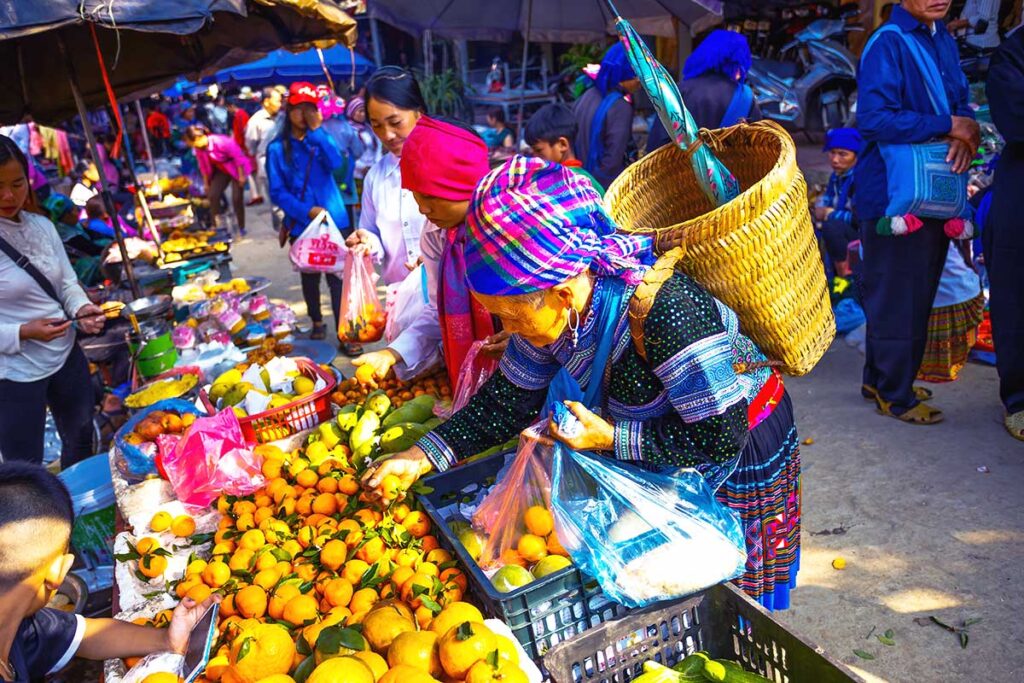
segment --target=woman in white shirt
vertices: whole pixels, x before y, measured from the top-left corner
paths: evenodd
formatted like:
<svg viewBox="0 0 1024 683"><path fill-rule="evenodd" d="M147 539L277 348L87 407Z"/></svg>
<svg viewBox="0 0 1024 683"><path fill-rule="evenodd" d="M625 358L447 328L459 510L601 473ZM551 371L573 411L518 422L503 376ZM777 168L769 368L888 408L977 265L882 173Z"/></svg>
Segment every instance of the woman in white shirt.
<svg viewBox="0 0 1024 683"><path fill-rule="evenodd" d="M444 245L439 232L420 212L411 191L402 189L399 163L405 139L426 112L426 105L413 74L397 67L383 67L366 84L366 108L371 127L387 152L368 172L364 180L359 227L347 241L355 254L370 253L381 266L383 283L390 285L403 282L424 258L432 258L434 242ZM385 371L394 365L402 378L415 376L439 360L440 329L436 309L425 311L385 349L365 354L356 359L356 364L368 363ZM428 270L427 293L431 301L425 308L430 309L436 295L434 281ZM426 246L427 254L422 251L424 241L429 242Z"/></svg>
<svg viewBox="0 0 1024 683"><path fill-rule="evenodd" d="M0 253L0 461L23 460L42 463L46 409L49 405L63 443L62 468L91 455L92 420L95 406L87 362L76 342L76 328L90 334L101 332L104 322L102 310L90 302L76 277L54 225L49 219L25 209L31 206L27 159L11 139L0 135L0 237L6 243ZM40 273L53 289L54 299L24 267L6 253L8 245Z"/></svg>

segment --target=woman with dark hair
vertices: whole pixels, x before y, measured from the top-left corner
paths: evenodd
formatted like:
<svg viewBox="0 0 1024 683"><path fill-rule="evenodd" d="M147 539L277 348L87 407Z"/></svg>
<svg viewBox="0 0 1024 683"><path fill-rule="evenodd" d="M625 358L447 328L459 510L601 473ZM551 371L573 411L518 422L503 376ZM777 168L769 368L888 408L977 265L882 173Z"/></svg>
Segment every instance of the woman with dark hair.
<svg viewBox="0 0 1024 683"><path fill-rule="evenodd" d="M416 79L409 71L395 67L386 67L377 71L366 85L366 110L372 131L381 142L386 152L370 169L364 177L359 228L347 241L355 254L371 253L380 264L385 285L400 284L416 268L421 256L421 236L428 230L437 230L419 210L411 191L403 189L400 162L405 141L427 108ZM432 329L427 334L401 335L396 341L397 347L367 354L363 359L378 368L391 367L399 357L405 360L397 367L403 376L414 375L437 360L439 332ZM438 325L435 315L432 326Z"/></svg>
<svg viewBox="0 0 1024 683"><path fill-rule="evenodd" d="M225 135L213 134L202 125L192 125L185 129L183 138L188 146L192 148L205 183L212 217L215 223L220 211L221 196L230 184L232 191L232 203L236 217L240 236L244 237L246 233L244 190L246 181L252 170L252 161L234 139Z"/></svg>
<svg viewBox="0 0 1024 683"><path fill-rule="evenodd" d="M751 65L751 52L745 36L731 31L718 29L711 32L686 60L679 85L680 93L698 127L712 129L731 126L743 120L750 122L761 120L762 114L745 79ZM652 151L671 141L658 118L648 136L647 151Z"/></svg>
<svg viewBox="0 0 1024 683"><path fill-rule="evenodd" d="M311 221L325 210L344 235L349 232L349 222L343 198L332 173L343 164L343 157L334 140L322 127L323 119L318 108L319 96L315 86L304 81L291 84L286 104L284 122L277 136L267 148L267 174L272 202L286 214L281 232L281 245L296 240ZM327 336L320 303L320 273L300 273L303 297L313 324L311 339L322 340ZM325 274L337 329L341 300L342 281L336 274Z"/></svg>
<svg viewBox="0 0 1024 683"><path fill-rule="evenodd" d="M70 263L57 230L49 219L26 209L34 203L28 181L29 167L26 157L11 139L0 135L0 459L42 462L46 409L49 405L62 441L62 467L67 467L92 454L93 393L82 389L91 385L87 360L75 342L75 328L91 335L103 330L104 313L87 298Z"/></svg>
<svg viewBox="0 0 1024 683"><path fill-rule="evenodd" d="M594 86L582 95L574 107L574 113L579 127L575 145L576 156L581 160L586 171L594 176L603 187L609 187L612 181L625 169L632 142L633 107L626 96L639 90L640 84L621 43L616 43L605 53Z"/></svg>

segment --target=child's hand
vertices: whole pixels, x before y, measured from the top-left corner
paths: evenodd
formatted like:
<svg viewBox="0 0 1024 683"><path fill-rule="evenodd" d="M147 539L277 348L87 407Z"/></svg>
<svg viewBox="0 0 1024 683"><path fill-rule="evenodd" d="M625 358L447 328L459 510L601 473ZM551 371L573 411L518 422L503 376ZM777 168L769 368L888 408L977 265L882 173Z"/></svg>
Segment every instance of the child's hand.
<svg viewBox="0 0 1024 683"><path fill-rule="evenodd" d="M185 654L190 634L210 606L216 602L220 602L223 597L215 593L201 603L197 603L189 597L183 598L173 612L171 622L166 633L167 649L178 654Z"/></svg>

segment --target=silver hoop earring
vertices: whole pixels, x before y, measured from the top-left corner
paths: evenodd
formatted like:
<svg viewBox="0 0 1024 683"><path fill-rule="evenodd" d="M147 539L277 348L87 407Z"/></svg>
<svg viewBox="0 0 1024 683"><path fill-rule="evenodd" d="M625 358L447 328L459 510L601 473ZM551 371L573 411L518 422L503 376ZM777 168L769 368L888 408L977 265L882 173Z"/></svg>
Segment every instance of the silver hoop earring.
<svg viewBox="0 0 1024 683"><path fill-rule="evenodd" d="M579 339L580 315L573 307L569 309L567 324L572 336L571 337L571 342L573 347L577 347ZM574 316L575 318L575 324L574 321Z"/></svg>

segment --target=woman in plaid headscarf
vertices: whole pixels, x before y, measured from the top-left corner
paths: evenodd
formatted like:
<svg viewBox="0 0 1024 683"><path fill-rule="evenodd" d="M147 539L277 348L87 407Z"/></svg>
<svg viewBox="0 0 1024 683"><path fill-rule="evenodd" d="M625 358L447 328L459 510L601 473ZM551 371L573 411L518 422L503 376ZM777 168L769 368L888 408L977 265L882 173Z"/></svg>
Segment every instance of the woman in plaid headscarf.
<svg viewBox="0 0 1024 683"><path fill-rule="evenodd" d="M748 565L739 585L771 610L788 608L799 559L799 451L791 404L778 374L770 370L757 346L740 332L736 314L688 276L677 271L661 286L643 323L645 354L639 350L630 333L629 303L651 260L649 238L618 234L591 184L569 169L537 159L516 156L486 176L474 191L468 220L465 259L468 283L477 300L513 334L499 368L467 406L409 450L381 462L363 478L368 488L377 489L385 474L395 474L405 487L430 470L445 470L464 458L505 442L536 420L556 375L564 368L581 387L589 387L602 339L612 338L607 370L592 405L566 403L585 428L573 438L552 425L550 434L574 449L599 452L656 469L696 468L704 474L723 502L739 512L747 535Z"/></svg>

